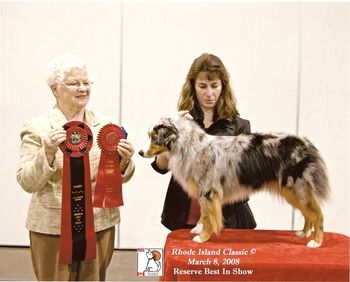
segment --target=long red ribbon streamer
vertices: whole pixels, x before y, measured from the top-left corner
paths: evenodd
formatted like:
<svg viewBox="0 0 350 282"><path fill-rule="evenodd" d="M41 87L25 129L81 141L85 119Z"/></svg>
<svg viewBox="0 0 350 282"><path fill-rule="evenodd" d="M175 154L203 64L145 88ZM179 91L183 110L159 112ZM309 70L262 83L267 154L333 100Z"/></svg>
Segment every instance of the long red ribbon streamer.
<svg viewBox="0 0 350 282"><path fill-rule="evenodd" d="M122 179L121 174L118 154L107 154L101 151L101 155L99 164L99 168L96 183L94 198L94 207L105 207L109 208L118 207L123 205L122 190Z"/></svg>
<svg viewBox="0 0 350 282"><path fill-rule="evenodd" d="M93 212L92 201L91 182L90 169L85 169L85 201L86 231L85 236L86 234L86 253L85 260L92 260L96 258L96 235L94 227L94 216ZM89 158L88 154L84 154L84 159L85 165L84 167L90 168L90 165Z"/></svg>
<svg viewBox="0 0 350 282"><path fill-rule="evenodd" d="M61 226L60 249L60 263L71 263L72 259L72 239L71 216L71 188L70 165L70 159L68 155L64 153L63 160L63 172L62 195L62 203L61 222Z"/></svg>
<svg viewBox="0 0 350 282"><path fill-rule="evenodd" d="M122 180L119 156L117 148L120 139L128 137L127 136L126 130L114 124L110 123L101 128L97 137L98 145L101 149L101 154L97 176L94 198L94 207L102 207L111 208L118 207L123 205L122 190Z"/></svg>
<svg viewBox="0 0 350 282"><path fill-rule="evenodd" d="M67 131L67 140L59 146L64 154L63 159L62 201L61 222L60 251L60 263L70 264L73 261L88 260L92 260L96 258L96 235L94 227L94 219L92 203L91 181L89 155L88 152L92 145L92 135L91 131L87 125L83 123L75 121L71 121L63 126ZM73 141L79 140L75 143L70 142Z"/></svg>

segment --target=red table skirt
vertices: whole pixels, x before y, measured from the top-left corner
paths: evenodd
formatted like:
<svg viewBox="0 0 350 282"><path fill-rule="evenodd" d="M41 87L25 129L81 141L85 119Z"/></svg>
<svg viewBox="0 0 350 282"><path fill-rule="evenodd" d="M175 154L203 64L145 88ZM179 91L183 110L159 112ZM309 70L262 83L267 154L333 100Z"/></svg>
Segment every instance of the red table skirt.
<svg viewBox="0 0 350 282"><path fill-rule="evenodd" d="M203 281L213 280L220 281L307 281L349 281L349 237L335 233L325 232L322 247L313 249L306 246L310 238L300 238L296 236L294 231L252 230L223 229L219 237L214 236L207 242L200 244L192 241L193 235L188 230L182 229L170 233L167 238L164 251L164 275L161 279L165 281L177 280L182 281L188 281L192 280Z"/></svg>

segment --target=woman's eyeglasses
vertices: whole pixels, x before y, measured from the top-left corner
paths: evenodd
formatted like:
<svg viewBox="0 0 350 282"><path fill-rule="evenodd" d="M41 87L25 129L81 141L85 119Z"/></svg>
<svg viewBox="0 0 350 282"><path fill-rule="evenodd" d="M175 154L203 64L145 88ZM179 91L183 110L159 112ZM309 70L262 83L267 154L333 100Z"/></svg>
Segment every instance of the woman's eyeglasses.
<svg viewBox="0 0 350 282"><path fill-rule="evenodd" d="M75 82L60 83L60 85L64 85L70 88L78 88L82 85L87 88L91 87L93 84L93 82L91 81L82 81L84 82L80 81L79 82L77 81L73 81Z"/></svg>

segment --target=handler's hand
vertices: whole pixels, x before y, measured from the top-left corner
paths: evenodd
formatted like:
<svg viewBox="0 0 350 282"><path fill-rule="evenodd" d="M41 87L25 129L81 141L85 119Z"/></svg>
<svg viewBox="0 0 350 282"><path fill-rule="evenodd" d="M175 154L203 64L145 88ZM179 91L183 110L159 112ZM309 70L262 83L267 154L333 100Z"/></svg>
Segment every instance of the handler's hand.
<svg viewBox="0 0 350 282"><path fill-rule="evenodd" d="M188 110L182 110L184 111L179 111L178 113L179 117L184 117L190 120L193 120L193 118L191 114L190 115Z"/></svg>

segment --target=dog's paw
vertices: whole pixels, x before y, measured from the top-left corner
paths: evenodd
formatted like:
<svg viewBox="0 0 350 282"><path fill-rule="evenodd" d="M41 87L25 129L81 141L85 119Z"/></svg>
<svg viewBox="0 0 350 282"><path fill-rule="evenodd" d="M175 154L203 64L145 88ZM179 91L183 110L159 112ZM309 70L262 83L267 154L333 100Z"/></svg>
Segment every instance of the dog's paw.
<svg viewBox="0 0 350 282"><path fill-rule="evenodd" d="M314 240L312 240L307 243L307 247L312 248L317 248L321 246L322 245Z"/></svg>
<svg viewBox="0 0 350 282"><path fill-rule="evenodd" d="M310 237L312 232L310 231L312 230L310 230L306 232L302 230L296 232L296 236L301 237Z"/></svg>
<svg viewBox="0 0 350 282"><path fill-rule="evenodd" d="M198 235L194 237L193 240L194 241L198 243L202 243L203 242L200 237L199 235Z"/></svg>
<svg viewBox="0 0 350 282"><path fill-rule="evenodd" d="M189 232L195 234L200 234L203 230L203 224L201 223L199 223Z"/></svg>

